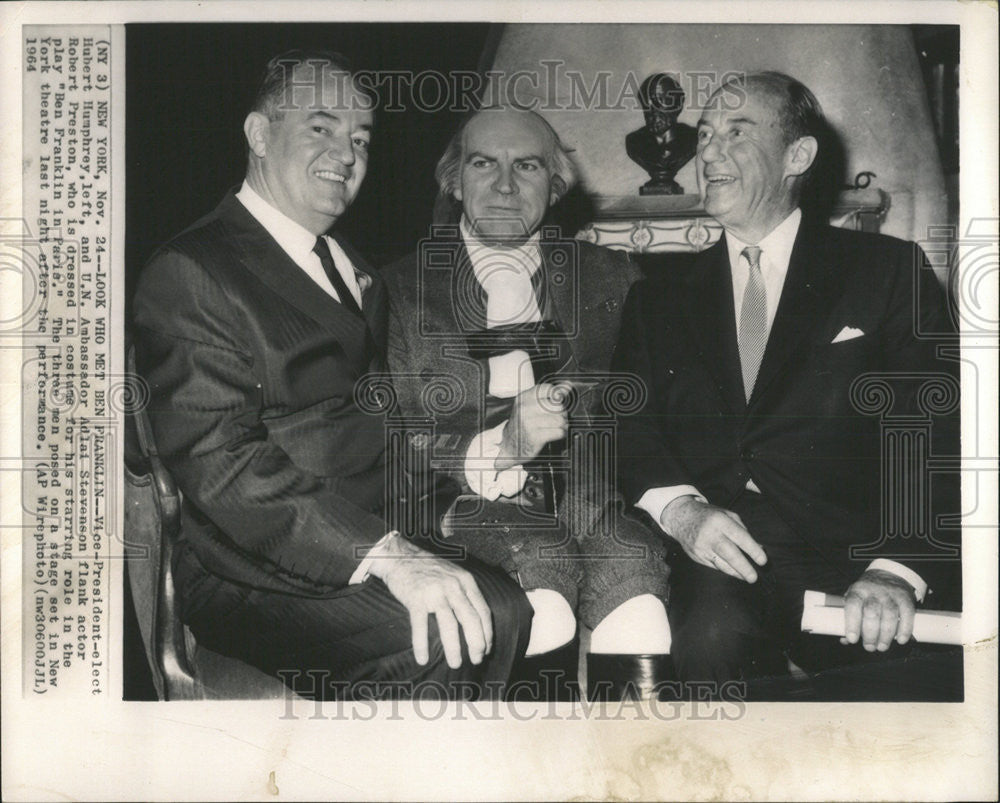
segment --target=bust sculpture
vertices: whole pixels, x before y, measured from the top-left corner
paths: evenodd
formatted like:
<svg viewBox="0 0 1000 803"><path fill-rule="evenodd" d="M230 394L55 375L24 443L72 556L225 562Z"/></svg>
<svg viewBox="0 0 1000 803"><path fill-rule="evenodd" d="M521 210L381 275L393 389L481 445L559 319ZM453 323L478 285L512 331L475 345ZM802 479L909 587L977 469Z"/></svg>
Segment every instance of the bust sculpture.
<svg viewBox="0 0 1000 803"><path fill-rule="evenodd" d="M683 189L674 179L677 172L694 156L696 148L696 130L687 124L677 122L677 118L684 106L685 94L675 79L666 73L656 73L647 77L640 86L639 99L644 111L645 125L627 135L625 141L627 155L650 175L650 180L639 188L640 195L666 195L683 194Z"/></svg>

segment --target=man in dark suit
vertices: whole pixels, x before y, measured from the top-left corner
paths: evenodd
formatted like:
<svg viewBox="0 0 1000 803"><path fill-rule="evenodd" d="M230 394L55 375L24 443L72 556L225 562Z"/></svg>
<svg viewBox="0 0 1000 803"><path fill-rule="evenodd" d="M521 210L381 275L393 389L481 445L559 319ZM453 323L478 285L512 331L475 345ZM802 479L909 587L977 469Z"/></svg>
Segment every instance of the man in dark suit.
<svg viewBox="0 0 1000 803"><path fill-rule="evenodd" d="M587 675L592 694L629 694L628 681L648 686L669 676L669 633L663 602L667 581L663 537L622 514L613 485L613 421L616 387L607 374L625 294L639 274L626 255L562 237L542 224L549 209L569 190L575 179L574 166L558 136L539 114L509 109L485 109L470 118L455 135L436 170L441 194L462 207L459 223L437 228L415 253L386 271L391 303L389 361L404 413L416 419L435 416L435 439L428 441L428 465L453 479L450 490L439 494L437 515L444 514L446 542L516 574L534 607L531 637L521 675L527 680L547 668L575 679L578 653L575 612L593 630ZM434 388L451 389L439 399Z"/></svg>
<svg viewBox="0 0 1000 803"><path fill-rule="evenodd" d="M957 589L957 549L929 538L889 539L882 524L880 498L883 439L878 418L864 412L855 381L877 371L900 413L919 413L918 380L938 380L957 390L948 364L935 358L935 344L916 333L948 331L945 298L915 245L883 236L836 229L802 214L798 200L815 161L824 124L819 104L807 87L780 73L759 73L725 84L713 97L699 124L697 166L706 211L722 224L725 236L686 267L637 284L630 293L614 368L639 375L650 391L643 411L620 422L619 464L627 499L646 511L679 546L673 566L670 612L674 660L681 680L727 681L787 675L788 659L808 671L896 656L910 639L918 601L950 598ZM846 596L844 640L799 634L805 589ZM957 454L953 420L938 420L933 427L938 454ZM911 463L894 469L913 472Z"/></svg>
<svg viewBox="0 0 1000 803"><path fill-rule="evenodd" d="M149 413L158 450L184 495L182 534L175 550L174 574L183 617L201 644L281 676L300 693L320 697L350 697L363 680L367 697L414 694L455 696L491 685L496 694L526 642L531 612L522 592L503 574L470 560L462 566L434 555L386 529L385 432L378 391L362 377L383 370L387 306L383 282L342 238L327 233L355 198L365 175L373 121L372 107L337 54L295 51L273 58L243 130L249 147L246 181L211 213L158 251L142 273L135 297L136 364L151 386Z"/></svg>

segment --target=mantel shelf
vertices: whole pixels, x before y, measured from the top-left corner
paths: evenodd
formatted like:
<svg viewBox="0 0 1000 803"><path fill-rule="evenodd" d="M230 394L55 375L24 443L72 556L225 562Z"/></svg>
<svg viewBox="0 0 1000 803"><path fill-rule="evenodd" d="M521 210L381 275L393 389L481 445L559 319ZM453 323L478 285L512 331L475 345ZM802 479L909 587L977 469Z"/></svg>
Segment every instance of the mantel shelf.
<svg viewBox="0 0 1000 803"><path fill-rule="evenodd" d="M577 234L578 238L604 246L641 253L672 251L699 251L712 245L721 234L721 226L706 213L697 194L670 196L597 196L593 198L595 210L594 220ZM889 195L879 188L851 189L842 192L833 208L831 223L838 226L878 232L890 204Z"/></svg>

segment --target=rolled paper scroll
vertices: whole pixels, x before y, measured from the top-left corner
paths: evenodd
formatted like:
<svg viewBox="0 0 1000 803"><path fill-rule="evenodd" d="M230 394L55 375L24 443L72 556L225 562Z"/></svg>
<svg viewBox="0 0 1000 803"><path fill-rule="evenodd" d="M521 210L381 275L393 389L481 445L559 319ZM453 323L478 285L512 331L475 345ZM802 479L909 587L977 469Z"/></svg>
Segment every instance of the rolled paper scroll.
<svg viewBox="0 0 1000 803"><path fill-rule="evenodd" d="M805 632L821 635L844 637L845 631L844 597L808 590L804 593L804 607L801 624L801 629ZM940 644L961 645L961 612L920 610L915 613L913 637L917 642Z"/></svg>

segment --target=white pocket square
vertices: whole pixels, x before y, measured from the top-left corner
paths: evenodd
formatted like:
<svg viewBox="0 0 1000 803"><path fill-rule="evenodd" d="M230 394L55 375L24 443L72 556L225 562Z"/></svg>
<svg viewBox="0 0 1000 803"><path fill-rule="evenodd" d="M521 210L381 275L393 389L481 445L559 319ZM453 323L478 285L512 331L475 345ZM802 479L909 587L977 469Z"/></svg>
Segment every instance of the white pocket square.
<svg viewBox="0 0 1000 803"><path fill-rule="evenodd" d="M865 333L861 330L853 327L845 326L836 336L831 342L833 344L853 339L864 336Z"/></svg>

